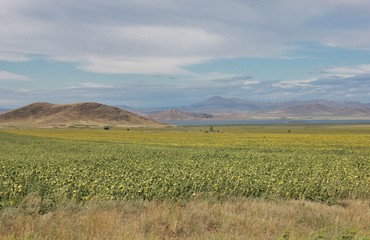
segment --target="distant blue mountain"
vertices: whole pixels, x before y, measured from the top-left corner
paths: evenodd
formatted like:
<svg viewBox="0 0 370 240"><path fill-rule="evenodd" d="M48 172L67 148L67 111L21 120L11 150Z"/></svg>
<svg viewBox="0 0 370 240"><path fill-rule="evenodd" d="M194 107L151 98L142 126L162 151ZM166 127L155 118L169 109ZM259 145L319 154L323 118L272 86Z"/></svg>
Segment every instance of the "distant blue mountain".
<svg viewBox="0 0 370 240"><path fill-rule="evenodd" d="M216 115L225 114L245 114L249 113L254 114L268 114L272 116L334 116L363 117L370 118L370 103L329 101L330 100L301 100L274 102L265 102L245 100L240 98L226 98L218 96L215 96L198 103L180 107L176 106L172 107L184 112ZM142 109L128 108L126 105L125 108L131 111L144 114L144 115L164 111L171 108Z"/></svg>
<svg viewBox="0 0 370 240"><path fill-rule="evenodd" d="M200 103L190 105L182 108L184 110L195 112L202 112L211 114L220 113L243 113L250 112L255 113L272 112L298 115L317 115L350 116L359 115L370 116L370 103L348 102L342 102L323 100L293 101L271 102L261 102L245 100L238 98L225 98L217 96L218 97L212 97Z"/></svg>

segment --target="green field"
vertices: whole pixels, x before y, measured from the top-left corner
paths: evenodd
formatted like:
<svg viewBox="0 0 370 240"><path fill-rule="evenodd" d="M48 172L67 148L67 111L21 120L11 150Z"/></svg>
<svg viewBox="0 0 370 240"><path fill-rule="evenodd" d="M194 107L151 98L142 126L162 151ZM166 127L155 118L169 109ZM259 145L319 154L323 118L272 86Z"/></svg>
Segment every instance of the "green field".
<svg viewBox="0 0 370 240"><path fill-rule="evenodd" d="M142 199L147 200L185 200L196 197L222 199L233 197L241 197L275 199L298 199L331 203L347 199L370 199L370 126L273 126L213 127L213 132L207 127L157 129L114 129L109 131L86 129L46 129L6 130L0 131L0 208L16 206L29 194L38 194L44 202L43 211L48 211L61 199L70 199L76 202L85 202L91 199L100 200Z"/></svg>
<svg viewBox="0 0 370 240"><path fill-rule="evenodd" d="M370 239L370 125L299 125L277 126L226 126L113 129L106 131L102 129L0 129L0 239L107 239L169 239Z"/></svg>

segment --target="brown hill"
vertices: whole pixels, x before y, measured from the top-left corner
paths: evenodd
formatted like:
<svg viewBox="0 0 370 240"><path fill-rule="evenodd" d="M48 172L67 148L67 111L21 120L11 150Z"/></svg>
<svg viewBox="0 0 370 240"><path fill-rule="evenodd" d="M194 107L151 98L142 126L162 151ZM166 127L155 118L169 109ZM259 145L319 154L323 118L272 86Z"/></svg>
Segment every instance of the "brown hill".
<svg viewBox="0 0 370 240"><path fill-rule="evenodd" d="M13 126L36 127L60 127L97 126L137 127L141 126L145 127L150 126L165 126L162 124L157 122L132 113L119 108L92 102L86 102L88 103L65 104L64 105L47 103L34 103L26 106L0 115L0 126Z"/></svg>
<svg viewBox="0 0 370 240"><path fill-rule="evenodd" d="M207 119L212 118L215 116L208 114L200 113L196 113L184 112L177 109L170 109L168 110L167 110L159 112L149 115L151 118L159 120L190 120Z"/></svg>

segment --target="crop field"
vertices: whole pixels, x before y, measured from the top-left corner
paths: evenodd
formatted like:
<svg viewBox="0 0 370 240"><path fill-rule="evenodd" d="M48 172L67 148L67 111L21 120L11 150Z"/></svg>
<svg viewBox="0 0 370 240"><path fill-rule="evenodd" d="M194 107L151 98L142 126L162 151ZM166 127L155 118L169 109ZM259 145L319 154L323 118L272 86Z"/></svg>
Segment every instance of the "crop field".
<svg viewBox="0 0 370 240"><path fill-rule="evenodd" d="M106 239L108 235L110 239L370 239L370 125L321 125L257 126L225 126L112 129L0 129L0 239Z"/></svg>
<svg viewBox="0 0 370 240"><path fill-rule="evenodd" d="M298 199L329 203L347 199L370 199L370 126L271 126L219 127L215 126L211 131L205 127L172 128L166 129L115 129L107 131L95 129L17 129L0 130L0 207L17 206L28 194L37 194L42 198L44 211L51 209L59 200L68 199L82 203L91 200L125 200L132 199L177 201L190 199L196 197L222 199L233 197L241 197L275 199Z"/></svg>

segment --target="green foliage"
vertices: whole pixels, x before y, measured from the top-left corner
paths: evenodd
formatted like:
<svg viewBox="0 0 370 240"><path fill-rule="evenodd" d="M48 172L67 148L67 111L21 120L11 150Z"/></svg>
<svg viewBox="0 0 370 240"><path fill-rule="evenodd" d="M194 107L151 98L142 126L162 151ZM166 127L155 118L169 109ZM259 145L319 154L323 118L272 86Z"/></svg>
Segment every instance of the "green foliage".
<svg viewBox="0 0 370 240"><path fill-rule="evenodd" d="M156 132L159 142L147 143L151 133L128 131L115 132L111 130L108 134L133 134L132 143L128 138L121 141L117 138L113 142L107 137L98 141L55 139L14 134L0 131L0 207L17 206L24 203L30 194L36 194L36 200L42 202L40 211L46 211L66 199L82 203L93 199L100 200L123 199L172 200L189 199L199 196L223 199L231 196L261 198L303 199L333 203L339 200L351 198L369 198L370 180L370 157L367 146L369 134L350 135L346 134L330 134L313 136L307 135L281 134L281 135L261 133L220 134L211 138L205 138L207 134L197 132L169 133L165 131ZM84 130L92 135L107 134L97 130ZM74 138L79 130L67 130ZM214 146L206 141L214 139ZM56 130L47 130L46 134Z"/></svg>

